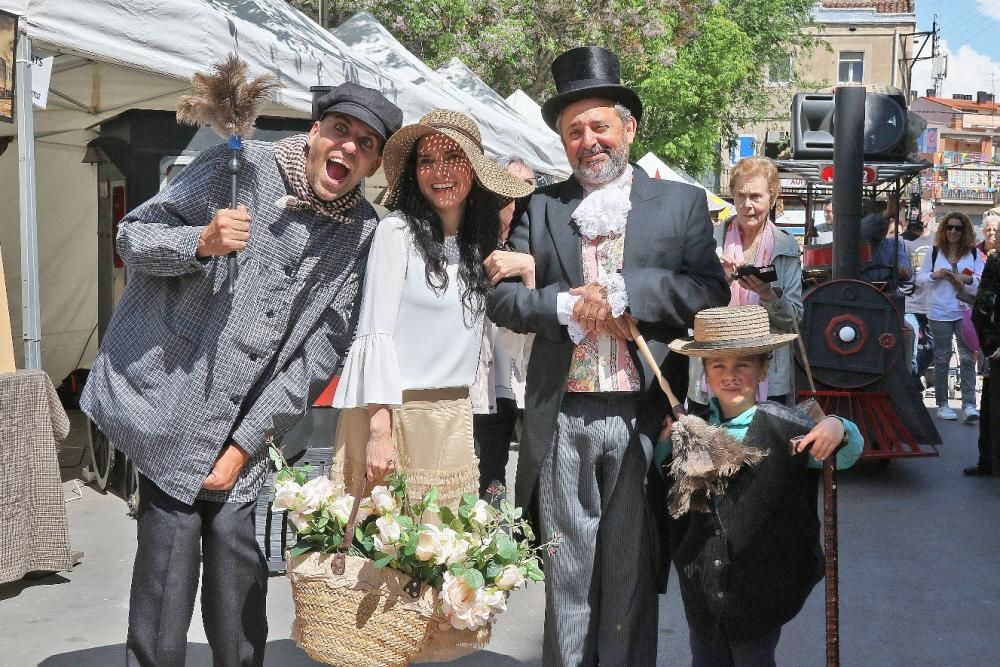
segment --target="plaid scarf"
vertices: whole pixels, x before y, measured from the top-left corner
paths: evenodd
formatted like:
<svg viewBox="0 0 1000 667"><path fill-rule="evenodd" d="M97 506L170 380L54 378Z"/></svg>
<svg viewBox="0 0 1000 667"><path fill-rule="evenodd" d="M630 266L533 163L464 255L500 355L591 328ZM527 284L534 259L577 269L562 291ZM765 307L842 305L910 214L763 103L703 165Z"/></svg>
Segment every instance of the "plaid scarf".
<svg viewBox="0 0 1000 667"><path fill-rule="evenodd" d="M363 198L361 183L347 194L342 195L331 201L325 201L316 196L307 181L305 167L309 151L306 134L301 134L286 138L275 143L275 155L277 164L284 177L292 189L292 195L284 202L287 208L299 210L310 210L343 223L352 222L350 212Z"/></svg>

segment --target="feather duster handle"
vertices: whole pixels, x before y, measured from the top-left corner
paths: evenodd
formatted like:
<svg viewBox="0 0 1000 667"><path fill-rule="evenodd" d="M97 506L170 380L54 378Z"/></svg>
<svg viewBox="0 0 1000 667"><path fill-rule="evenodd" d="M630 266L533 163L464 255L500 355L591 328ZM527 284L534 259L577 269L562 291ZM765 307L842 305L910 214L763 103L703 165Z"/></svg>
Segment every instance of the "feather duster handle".
<svg viewBox="0 0 1000 667"><path fill-rule="evenodd" d="M224 61L213 66L212 74L194 73L192 80L193 94L180 97L176 107L177 122L190 125L212 127L214 131L227 140L230 155L227 170L231 177L230 208L235 209L238 205L238 180L242 165L241 155L242 139L252 136L254 123L261 105L270 98L271 94L282 86L275 76L267 74L248 81L249 65L232 52ZM227 293L234 294L238 268L236 254L234 250L227 255Z"/></svg>

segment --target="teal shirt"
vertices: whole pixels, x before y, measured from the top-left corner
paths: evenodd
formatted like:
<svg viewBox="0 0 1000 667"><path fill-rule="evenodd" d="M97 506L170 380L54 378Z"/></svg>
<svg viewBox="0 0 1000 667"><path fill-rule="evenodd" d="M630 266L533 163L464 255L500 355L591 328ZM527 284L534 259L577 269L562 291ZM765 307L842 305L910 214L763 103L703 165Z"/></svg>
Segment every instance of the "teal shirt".
<svg viewBox="0 0 1000 667"><path fill-rule="evenodd" d="M717 399L713 397L709 400L710 414L708 421L711 425L724 427L737 441L742 442L746 435L757 409L756 404L740 414L728 420L722 419ZM848 439L846 445L841 448L835 456L837 469L841 470L851 467L859 458L863 448L864 442L859 430L852 421L838 417L843 423ZM654 452L654 460L658 470L672 452L672 441L669 439L658 442ZM812 468L821 469L823 464L808 453L808 466Z"/></svg>

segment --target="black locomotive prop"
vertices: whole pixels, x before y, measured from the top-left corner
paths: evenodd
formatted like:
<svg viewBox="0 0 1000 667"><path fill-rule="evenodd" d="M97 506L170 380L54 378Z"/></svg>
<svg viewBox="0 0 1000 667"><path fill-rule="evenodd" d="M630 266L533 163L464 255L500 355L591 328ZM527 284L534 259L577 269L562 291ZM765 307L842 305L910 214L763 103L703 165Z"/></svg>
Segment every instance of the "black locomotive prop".
<svg viewBox="0 0 1000 667"><path fill-rule="evenodd" d="M783 177L803 180L806 217L804 276L806 283L802 336L818 391L799 393L799 399L815 397L825 412L852 419L866 440L862 458L887 460L904 457L936 456L941 439L923 402L921 389L911 374L910 352L914 333L904 325L904 298L895 279L897 266L864 266L872 252L861 240L862 197L866 188L872 200L881 192L897 197L929 163L872 159L873 147L884 147L884 153L875 152L875 157L896 157L907 128L899 126L901 114L884 110L898 106L897 97L865 96L863 88L852 89L854 107L839 111L840 127L833 123L833 109L819 127L828 132L829 159L816 149L816 132L799 132L814 142L799 152L812 158L776 161ZM815 196L833 181L834 240L831 248L811 244L815 237L812 221ZM801 351L795 350L799 388L806 385ZM799 100L792 114L808 115L801 109L815 100ZM823 250L829 250L828 265L807 261L823 254ZM870 281L873 269L889 276L885 282ZM901 243L901 239L890 233L889 243ZM832 95L823 97L832 107ZM871 110L882 110L872 118Z"/></svg>

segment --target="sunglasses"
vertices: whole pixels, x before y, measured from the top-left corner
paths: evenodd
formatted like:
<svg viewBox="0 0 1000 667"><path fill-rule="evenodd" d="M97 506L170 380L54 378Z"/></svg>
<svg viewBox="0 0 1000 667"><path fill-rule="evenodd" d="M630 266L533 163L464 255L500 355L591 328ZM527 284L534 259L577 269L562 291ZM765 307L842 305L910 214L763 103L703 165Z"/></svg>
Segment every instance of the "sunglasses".
<svg viewBox="0 0 1000 667"><path fill-rule="evenodd" d="M964 231L964 226L962 225L954 225L948 224L950 225L946 225L946 231Z"/></svg>

